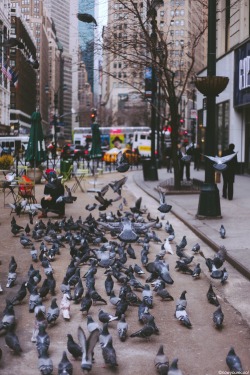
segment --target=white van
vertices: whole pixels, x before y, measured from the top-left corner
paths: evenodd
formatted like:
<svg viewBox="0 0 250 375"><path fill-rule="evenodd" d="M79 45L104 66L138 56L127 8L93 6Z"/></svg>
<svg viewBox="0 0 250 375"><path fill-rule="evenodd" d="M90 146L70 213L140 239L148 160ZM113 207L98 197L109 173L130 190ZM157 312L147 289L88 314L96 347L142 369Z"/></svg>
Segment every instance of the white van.
<svg viewBox="0 0 250 375"><path fill-rule="evenodd" d="M146 132L136 131L135 133L134 131L132 142L132 150L137 152L143 157L150 157L151 155L151 133L150 131ZM155 146L157 149L157 133L155 136Z"/></svg>

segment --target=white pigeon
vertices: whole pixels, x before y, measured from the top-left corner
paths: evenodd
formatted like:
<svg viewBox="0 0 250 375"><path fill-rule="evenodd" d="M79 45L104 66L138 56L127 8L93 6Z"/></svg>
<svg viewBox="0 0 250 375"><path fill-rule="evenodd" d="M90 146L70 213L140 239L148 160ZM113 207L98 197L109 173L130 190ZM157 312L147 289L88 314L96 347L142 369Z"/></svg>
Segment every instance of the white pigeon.
<svg viewBox="0 0 250 375"><path fill-rule="evenodd" d="M218 171L224 171L228 167L226 163L232 159L237 153L235 153L221 157L217 156L214 157L205 155L203 155L212 161L216 162L213 165L214 169Z"/></svg>
<svg viewBox="0 0 250 375"><path fill-rule="evenodd" d="M171 246L169 242L169 238L166 238L164 244L161 246L165 249L166 253L168 253L173 255L173 251Z"/></svg>

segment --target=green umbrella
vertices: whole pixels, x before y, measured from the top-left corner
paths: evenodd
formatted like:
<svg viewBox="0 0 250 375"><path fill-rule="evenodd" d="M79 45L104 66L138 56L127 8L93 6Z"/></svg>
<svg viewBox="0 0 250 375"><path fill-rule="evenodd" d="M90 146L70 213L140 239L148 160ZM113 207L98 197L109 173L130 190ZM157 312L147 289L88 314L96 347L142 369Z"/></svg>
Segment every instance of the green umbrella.
<svg viewBox="0 0 250 375"><path fill-rule="evenodd" d="M93 123L92 126L92 145L89 157L93 159L97 158L97 159L102 157L101 140L101 134L99 126L97 123Z"/></svg>
<svg viewBox="0 0 250 375"><path fill-rule="evenodd" d="M31 117L31 124L30 135L26 152L25 157L26 162L29 162L31 167L37 168L42 162L46 160L47 156L41 121L41 116L40 112L33 112L32 116Z"/></svg>

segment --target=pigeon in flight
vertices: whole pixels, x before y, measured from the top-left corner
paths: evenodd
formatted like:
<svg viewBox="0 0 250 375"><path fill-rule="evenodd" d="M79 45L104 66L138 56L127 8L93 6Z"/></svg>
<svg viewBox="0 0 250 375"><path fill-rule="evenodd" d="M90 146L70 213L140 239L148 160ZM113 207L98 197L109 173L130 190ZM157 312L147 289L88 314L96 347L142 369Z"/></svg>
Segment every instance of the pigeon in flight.
<svg viewBox="0 0 250 375"><path fill-rule="evenodd" d="M79 325L78 330L78 338L80 345L82 349L82 356L81 367L83 371L85 370L90 371L92 368L92 361L94 348L99 338L99 329L96 329L90 333L89 337L87 339L83 330Z"/></svg>
<svg viewBox="0 0 250 375"><path fill-rule="evenodd" d="M67 356L66 351L63 351L63 353L62 358L58 365L58 375L69 374L67 375L72 375L73 373L73 368L72 364L69 360Z"/></svg>
<svg viewBox="0 0 250 375"><path fill-rule="evenodd" d="M125 177L121 179L120 180L109 183L109 185L115 193L119 193L117 194L121 195L121 191L122 187L126 182L127 181L127 177Z"/></svg>
<svg viewBox="0 0 250 375"><path fill-rule="evenodd" d="M167 204L166 201L166 196L164 192L160 190L159 189L160 203L160 207L159 205L158 210L162 213L167 213L171 210L172 206L172 205Z"/></svg>
<svg viewBox="0 0 250 375"><path fill-rule="evenodd" d="M228 166L227 165L226 163L232 159L238 153L232 153L234 154L227 155L222 157L216 156L215 157L204 155L206 157L210 160L214 162L213 167L216 170L221 172L222 171L226 170Z"/></svg>

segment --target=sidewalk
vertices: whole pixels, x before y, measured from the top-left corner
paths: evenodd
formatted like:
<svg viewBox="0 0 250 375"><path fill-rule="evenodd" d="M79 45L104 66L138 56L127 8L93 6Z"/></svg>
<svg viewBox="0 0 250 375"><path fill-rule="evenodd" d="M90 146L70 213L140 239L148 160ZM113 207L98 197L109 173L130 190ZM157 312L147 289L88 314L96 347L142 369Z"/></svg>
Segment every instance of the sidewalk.
<svg viewBox="0 0 250 375"><path fill-rule="evenodd" d="M250 246L248 234L250 233L250 197L249 193L250 187L250 180L249 176L238 175L235 177L234 190L234 197L232 201L222 198L222 189L223 181L217 185L220 192L221 219L200 219L196 218L199 202L199 193L195 194L167 194L166 199L167 203L172 205L172 213L190 228L205 242L216 251L223 244L228 251L228 261L240 272L250 280ZM159 195L156 189L159 184L174 176L173 173L167 173L167 169L163 168L158 170L158 181L144 181L143 172L139 171L134 174L134 182L148 194L159 201ZM193 169L193 164L191 167L191 177L203 181L205 176L204 170L197 171ZM220 238L219 230L222 223L226 230L226 239Z"/></svg>

